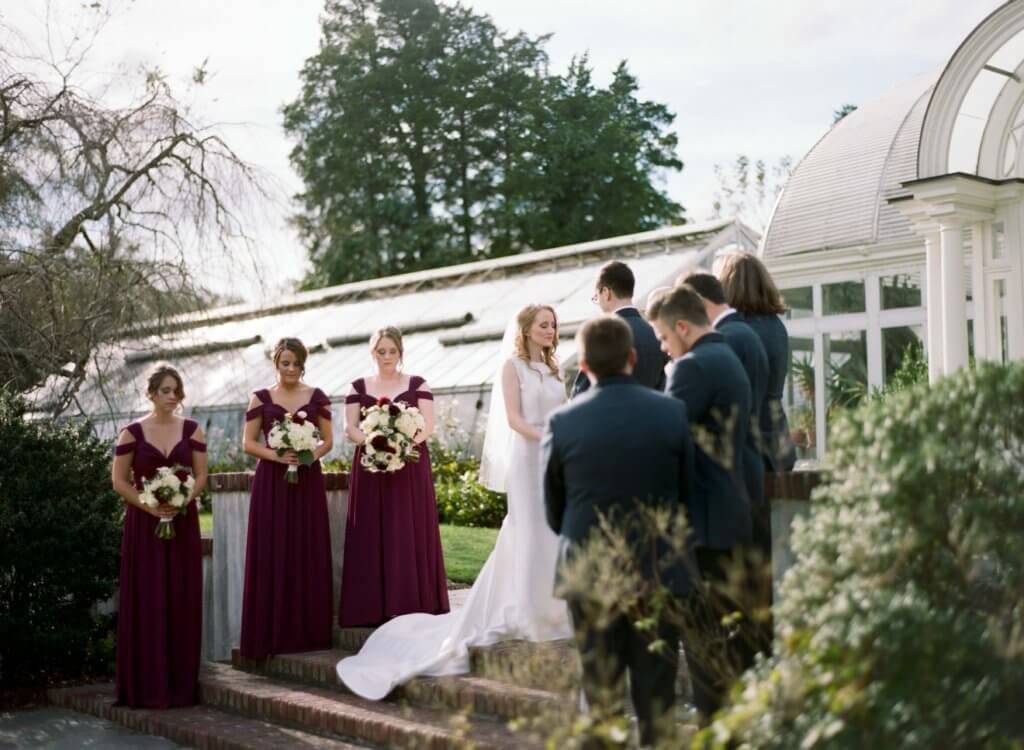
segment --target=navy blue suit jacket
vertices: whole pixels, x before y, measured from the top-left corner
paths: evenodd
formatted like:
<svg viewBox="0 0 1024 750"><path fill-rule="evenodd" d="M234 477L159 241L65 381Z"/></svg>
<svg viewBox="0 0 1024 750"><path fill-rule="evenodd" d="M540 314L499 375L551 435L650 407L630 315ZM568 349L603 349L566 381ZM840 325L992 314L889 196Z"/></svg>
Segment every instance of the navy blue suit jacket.
<svg viewBox="0 0 1024 750"><path fill-rule="evenodd" d="M694 456L685 405L636 382L631 376L603 378L594 388L555 411L549 419L542 440L545 506L549 525L560 538L559 561L569 558L575 545L586 539L598 525L599 513L612 519L627 519L640 507L667 507L675 511L688 509L693 498ZM636 547L636 558L640 571L651 581L657 580L679 596L692 590L691 566L671 555L664 544L650 545L648 540L632 538L627 536Z"/></svg>
<svg viewBox="0 0 1024 750"><path fill-rule="evenodd" d="M752 504L756 506L764 502L764 468L761 445L760 422L762 409L766 399L769 373L769 364L767 354L759 337L736 311L719 319L715 325L715 330L721 333L739 359L750 382L752 395L751 412L744 447L744 475L748 494Z"/></svg>
<svg viewBox="0 0 1024 750"><path fill-rule="evenodd" d="M652 327L634 306L619 310L615 313L624 319L632 330L637 359L633 372L634 379L642 385L661 391L665 390L665 367L669 358L661 351L660 343ZM580 370L575 378L571 392L571 399L590 389L590 381L586 374Z"/></svg>
<svg viewBox="0 0 1024 750"><path fill-rule="evenodd" d="M776 314L744 316L747 323L760 339L767 353L769 369L765 402L762 406L760 414L761 445L767 471L780 472L792 470L796 460L795 448L791 439L788 420L783 407L783 389L788 370L790 357L788 332L782 320Z"/></svg>
<svg viewBox="0 0 1024 750"><path fill-rule="evenodd" d="M713 549L725 549L752 542L752 514L744 479L745 430L739 426L749 424L752 395L750 385L741 363L720 333L710 332L699 339L692 349L675 362L669 378L668 393L686 404L688 419L695 443L696 488L690 518L700 544Z"/></svg>

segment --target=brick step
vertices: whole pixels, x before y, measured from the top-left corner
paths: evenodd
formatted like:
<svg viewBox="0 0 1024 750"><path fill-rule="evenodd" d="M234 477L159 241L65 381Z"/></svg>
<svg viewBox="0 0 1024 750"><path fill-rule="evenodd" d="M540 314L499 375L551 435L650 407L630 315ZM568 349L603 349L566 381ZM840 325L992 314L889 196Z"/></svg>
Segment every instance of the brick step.
<svg viewBox="0 0 1024 750"><path fill-rule="evenodd" d="M415 705L508 720L546 716L561 710L570 711L573 705L571 691L560 693L525 687L472 675L441 677L415 677L389 694L389 700L402 701ZM263 660L245 660L236 649L232 654L232 663L237 668L281 679L298 681L349 693L337 676L336 667L338 661L350 653L340 649L273 656Z"/></svg>
<svg viewBox="0 0 1024 750"><path fill-rule="evenodd" d="M516 640L503 642L490 646L470 649L471 670L473 674L509 684L561 693L573 690L578 684L577 656L573 643L568 640L545 642L534 642ZM334 628L334 648L356 654L373 632L374 628Z"/></svg>
<svg viewBox="0 0 1024 750"><path fill-rule="evenodd" d="M511 750L515 748L541 747L540 743L520 734L515 734L500 722L387 702L370 701L329 688L302 686L247 672L223 664L207 663L200 674L200 693L202 702L206 705L245 716L382 748L429 748L433 750L460 750L470 744L478 750Z"/></svg>
<svg viewBox="0 0 1024 750"><path fill-rule="evenodd" d="M47 695L53 705L106 719L137 732L164 737L177 743L202 750L273 750L286 747L301 750L362 750L360 746L337 739L325 737L251 718L242 717L204 705L163 710L135 709L115 705L115 685L107 683L49 690Z"/></svg>
<svg viewBox="0 0 1024 750"><path fill-rule="evenodd" d="M543 642L534 642L518 640L509 640L486 647L470 649L471 673L493 680L526 687L546 690L557 693L568 693L577 686L579 673L577 652L572 642L567 640Z"/></svg>

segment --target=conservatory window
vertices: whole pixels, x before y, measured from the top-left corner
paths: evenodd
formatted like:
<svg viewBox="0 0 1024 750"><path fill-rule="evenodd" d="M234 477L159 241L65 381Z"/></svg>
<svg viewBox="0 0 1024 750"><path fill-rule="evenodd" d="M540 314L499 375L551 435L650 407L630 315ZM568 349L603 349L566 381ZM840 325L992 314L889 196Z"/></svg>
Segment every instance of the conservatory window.
<svg viewBox="0 0 1024 750"><path fill-rule="evenodd" d="M1006 251L1005 230L1003 222L994 222L992 225L992 260L998 260L1005 259L1006 255Z"/></svg>
<svg viewBox="0 0 1024 750"><path fill-rule="evenodd" d="M780 290L786 305L789 308L786 314L786 319L791 319L810 318L814 316L813 303L813 290L811 286Z"/></svg>
<svg viewBox="0 0 1024 750"><path fill-rule="evenodd" d="M1004 363L1008 361L1009 348L1007 306L1007 281L1005 278L995 279L993 286L995 304L998 318L998 329L1000 361Z"/></svg>
<svg viewBox="0 0 1024 750"><path fill-rule="evenodd" d="M790 427L791 436L796 448L798 459L813 459L817 457L814 359L814 343L812 337L790 337L790 362L786 381L785 408Z"/></svg>
<svg viewBox="0 0 1024 750"><path fill-rule="evenodd" d="M958 111L951 137L948 155L948 171L974 174L977 169L979 151L986 126L994 104L1000 93L1008 83L1015 80L1011 77L1024 58L1024 29L1009 40L989 58L985 66L978 73L967 92Z"/></svg>
<svg viewBox="0 0 1024 750"><path fill-rule="evenodd" d="M828 333L823 336L825 365L826 403L826 417L829 428L834 417L846 409L855 407L862 403L868 392L867 338L865 330Z"/></svg>
<svg viewBox="0 0 1024 750"><path fill-rule="evenodd" d="M882 329L883 369L883 381L885 385L890 384L898 372L903 368L909 369L915 362L925 362L924 330L922 325L914 326L896 326Z"/></svg>
<svg viewBox="0 0 1024 750"><path fill-rule="evenodd" d="M862 313L866 311L864 283L859 281L822 284L823 315L834 315L852 313Z"/></svg>
<svg viewBox="0 0 1024 750"><path fill-rule="evenodd" d="M909 273L899 273L881 277L881 309L885 310L912 307L918 307L922 306L921 285L921 271Z"/></svg>

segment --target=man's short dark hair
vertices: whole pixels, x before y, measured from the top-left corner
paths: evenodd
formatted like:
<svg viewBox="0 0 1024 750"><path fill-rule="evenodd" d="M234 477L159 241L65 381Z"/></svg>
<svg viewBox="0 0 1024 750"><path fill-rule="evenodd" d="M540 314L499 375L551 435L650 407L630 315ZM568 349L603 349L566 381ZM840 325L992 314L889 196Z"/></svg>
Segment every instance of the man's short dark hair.
<svg viewBox="0 0 1024 750"><path fill-rule="evenodd" d="M600 270L596 284L596 289L609 288L616 298L625 299L632 298L634 294L635 284L634 274L626 264L619 261L612 261L605 264Z"/></svg>
<svg viewBox="0 0 1024 750"><path fill-rule="evenodd" d="M692 324L700 326L709 326L710 322L703 304L701 296L689 284L682 284L657 295L649 302L646 312L648 320L660 320L673 327L678 320L684 320Z"/></svg>
<svg viewBox="0 0 1024 750"><path fill-rule="evenodd" d="M688 274L681 282L690 286L702 297L712 303L718 305L722 305L726 303L726 298L723 286L717 277L707 273L700 272Z"/></svg>
<svg viewBox="0 0 1024 750"><path fill-rule="evenodd" d="M607 377L624 374L628 363L629 354L633 347L633 335L630 327L620 316L609 314L591 319L584 323L577 334L581 360L586 362L587 368L598 380Z"/></svg>

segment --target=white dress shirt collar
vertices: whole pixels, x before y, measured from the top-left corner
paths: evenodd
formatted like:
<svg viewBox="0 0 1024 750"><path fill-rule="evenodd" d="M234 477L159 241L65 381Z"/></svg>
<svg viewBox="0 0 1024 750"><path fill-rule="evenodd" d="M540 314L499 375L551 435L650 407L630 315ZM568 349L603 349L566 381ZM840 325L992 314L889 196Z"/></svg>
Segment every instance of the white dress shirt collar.
<svg viewBox="0 0 1024 750"><path fill-rule="evenodd" d="M724 318L732 314L737 312L734 308L730 307L726 307L715 319L712 323L712 328L717 329L719 322Z"/></svg>

